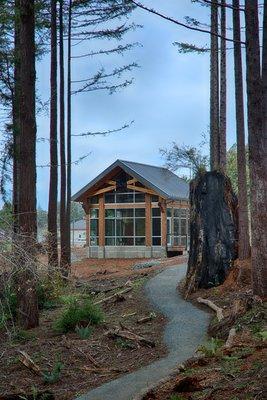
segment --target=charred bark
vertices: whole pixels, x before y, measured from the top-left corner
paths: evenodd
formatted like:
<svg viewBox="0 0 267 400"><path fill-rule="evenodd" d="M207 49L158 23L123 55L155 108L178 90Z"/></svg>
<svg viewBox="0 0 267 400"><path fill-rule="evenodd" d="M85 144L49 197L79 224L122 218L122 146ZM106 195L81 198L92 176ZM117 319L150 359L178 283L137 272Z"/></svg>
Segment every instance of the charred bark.
<svg viewBox="0 0 267 400"><path fill-rule="evenodd" d="M236 216L237 206L237 200L232 188L229 178L219 172L214 171L199 175L191 182L190 193L190 204L191 208L190 225L190 247L186 286L188 293L200 288L208 288L223 283L232 265L233 261L236 257L237 249L237 220Z"/></svg>

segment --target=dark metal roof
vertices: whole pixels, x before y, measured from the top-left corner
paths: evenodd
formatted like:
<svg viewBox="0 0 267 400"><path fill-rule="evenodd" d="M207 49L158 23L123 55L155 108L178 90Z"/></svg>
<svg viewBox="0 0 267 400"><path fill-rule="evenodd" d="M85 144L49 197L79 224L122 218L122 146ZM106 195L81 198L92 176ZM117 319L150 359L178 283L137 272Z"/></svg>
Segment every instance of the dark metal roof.
<svg viewBox="0 0 267 400"><path fill-rule="evenodd" d="M72 201L78 201L81 196L101 179L115 168L118 167L122 168L124 171L140 181L144 185L152 189L164 198L172 200L188 200L189 192L189 187L188 183L166 168L160 167L134 162L122 160L117 160L85 186L72 197Z"/></svg>

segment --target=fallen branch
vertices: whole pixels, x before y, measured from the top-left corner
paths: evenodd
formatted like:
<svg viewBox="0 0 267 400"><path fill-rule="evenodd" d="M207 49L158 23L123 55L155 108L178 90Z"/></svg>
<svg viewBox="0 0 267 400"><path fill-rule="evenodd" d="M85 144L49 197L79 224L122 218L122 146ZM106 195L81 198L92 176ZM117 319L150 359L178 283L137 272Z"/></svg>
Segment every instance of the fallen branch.
<svg viewBox="0 0 267 400"><path fill-rule="evenodd" d="M126 293L132 290L133 288L131 287L129 287L125 289L112 295L101 300L96 301L94 304L96 305L101 304L113 299L114 298L121 296Z"/></svg>
<svg viewBox="0 0 267 400"><path fill-rule="evenodd" d="M155 317L152 315L148 315L150 316L143 317L137 320L136 323L138 324L142 324L150 321Z"/></svg>
<svg viewBox="0 0 267 400"><path fill-rule="evenodd" d="M232 347L234 338L236 334L236 330L235 328L231 328L229 332L229 334L225 344L225 348L229 348Z"/></svg>
<svg viewBox="0 0 267 400"><path fill-rule="evenodd" d="M88 353L83 352L80 348L75 349L80 353L84 355L84 356L90 360L90 361L95 367L100 368L100 364L89 354L91 353L86 352Z"/></svg>
<svg viewBox="0 0 267 400"><path fill-rule="evenodd" d="M19 360L25 367L29 369L37 375L42 375L42 373L38 365L35 363L34 362L26 352L18 350L19 356Z"/></svg>
<svg viewBox="0 0 267 400"><path fill-rule="evenodd" d="M136 315L137 313L138 312L133 312L128 314L124 314L123 313L122 318L128 318Z"/></svg>
<svg viewBox="0 0 267 400"><path fill-rule="evenodd" d="M222 308L219 307L211 301L207 299L204 299L200 297L197 298L198 303L207 305L209 307L214 311L216 312L217 318L219 322L224 318L223 312Z"/></svg>
<svg viewBox="0 0 267 400"><path fill-rule="evenodd" d="M109 330L106 334L107 336L115 338L117 337L136 342L137 343L141 345L145 345L151 347L155 347L155 342L145 338L135 333L125 329L116 328L113 330Z"/></svg>

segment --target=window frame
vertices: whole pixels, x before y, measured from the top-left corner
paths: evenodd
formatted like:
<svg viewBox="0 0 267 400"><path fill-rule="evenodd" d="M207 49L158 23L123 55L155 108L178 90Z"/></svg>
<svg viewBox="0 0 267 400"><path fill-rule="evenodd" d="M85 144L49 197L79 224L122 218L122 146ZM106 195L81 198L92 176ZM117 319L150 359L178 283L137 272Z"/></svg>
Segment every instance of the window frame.
<svg viewBox="0 0 267 400"><path fill-rule="evenodd" d="M136 235L136 221L140 220L144 220L144 229L145 227L145 207L124 208L120 209L120 208L113 209L106 207L105 209L105 246L145 246L145 231L144 236ZM127 235L123 236L120 234L118 234L117 221L122 221L124 220L133 220L133 235L131 236ZM114 227L115 235L106 235L106 220L110 220L114 221ZM126 239L133 240L133 244L118 244L118 240ZM140 210L140 209L144 210L144 216L136 216L136 210ZM107 216L106 211L110 210L115 210L114 216ZM132 215L128 216L122 215L128 213L124 210L132 210ZM138 244L136 243L142 239L144 244ZM116 244L107 244L108 241L112 241ZM120 212L122 216L119 215Z"/></svg>

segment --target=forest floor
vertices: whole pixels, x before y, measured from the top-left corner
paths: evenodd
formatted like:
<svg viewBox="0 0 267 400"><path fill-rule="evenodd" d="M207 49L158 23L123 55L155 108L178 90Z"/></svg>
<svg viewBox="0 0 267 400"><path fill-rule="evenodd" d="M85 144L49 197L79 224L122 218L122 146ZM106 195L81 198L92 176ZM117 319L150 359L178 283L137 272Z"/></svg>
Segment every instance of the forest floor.
<svg viewBox="0 0 267 400"><path fill-rule="evenodd" d="M267 398L266 386L264 387L266 359L267 354L266 331L266 305L258 298L252 295L250 280L250 269L249 262L241 264L237 262L235 267L224 284L218 287L206 290L200 290L190 296L189 300L198 305L197 298L199 297L207 299L222 308L224 317L220 323L214 315L209 327L209 340L197 350L196 356L177 368L172 374L146 393L137 399L140 400L262 400ZM227 348L226 343L229 336L229 330L235 328L235 335ZM179 290L183 291L182 284ZM240 278L241 268L242 273Z"/></svg>
<svg viewBox="0 0 267 400"><path fill-rule="evenodd" d="M97 260L87 260L73 264L71 283L66 286L53 287L53 291L57 291L56 298L46 302L40 316L40 327L27 331L20 331L8 338L4 329L0 333L0 400L9 399L35 399L35 393L53 393L46 399L53 398L63 400L72 399L80 393L146 365L166 355L167 351L162 341L163 329L166 321L162 315L151 306L145 296L143 287L149 277L153 276L159 270L174 264L183 264L185 257L175 257L174 259L156 260L131 260L123 261L111 260L101 263ZM54 324L72 299L80 300L89 296L93 303L114 295L115 296L101 305L104 315L104 322L94 327L90 336L83 340L77 332L71 332L64 334L59 334L53 329ZM125 329L154 343L154 347L149 344L117 337L108 337L107 332L115 328ZM45 382L43 372L47 373L55 382L51 383ZM122 295L115 295L128 288L130 290ZM148 318L142 324L138 320L144 317ZM48 282L46 290L52 289ZM56 373L59 365L60 372Z"/></svg>

